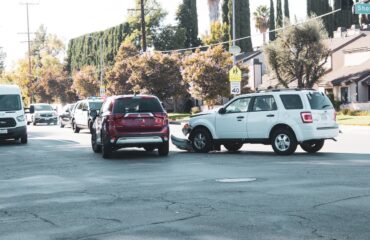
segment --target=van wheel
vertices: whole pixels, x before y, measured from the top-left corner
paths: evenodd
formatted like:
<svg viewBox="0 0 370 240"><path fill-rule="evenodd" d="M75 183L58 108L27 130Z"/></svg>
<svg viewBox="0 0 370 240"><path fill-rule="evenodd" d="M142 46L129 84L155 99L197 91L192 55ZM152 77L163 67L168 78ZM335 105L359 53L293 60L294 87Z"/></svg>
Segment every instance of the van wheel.
<svg viewBox="0 0 370 240"><path fill-rule="evenodd" d="M74 120L73 120L72 124L72 128L74 133L79 133L80 132L80 128L78 128Z"/></svg>
<svg viewBox="0 0 370 240"><path fill-rule="evenodd" d="M28 142L28 136L26 135L24 136L22 136L21 139L21 144L27 144Z"/></svg>
<svg viewBox="0 0 370 240"><path fill-rule="evenodd" d="M297 147L297 141L295 137L293 132L287 129L277 129L279 130L275 131L272 137L271 141L274 152L279 155L290 155L294 153Z"/></svg>
<svg viewBox="0 0 370 240"><path fill-rule="evenodd" d="M33 126L36 126L37 123L36 122L32 122Z"/></svg>
<svg viewBox="0 0 370 240"><path fill-rule="evenodd" d="M212 136L207 129L203 128L199 128L192 131L190 138L192 146L195 152L200 153L207 153L212 150L213 145L213 141Z"/></svg>
<svg viewBox="0 0 370 240"><path fill-rule="evenodd" d="M315 153L322 149L322 148L324 145L325 140L313 140L311 141L306 141L301 143L300 145L302 149L308 153Z"/></svg>
<svg viewBox="0 0 370 240"><path fill-rule="evenodd" d="M235 143L230 143L224 144L224 147L230 152L237 152L243 145L243 143L237 142L233 142Z"/></svg>
<svg viewBox="0 0 370 240"><path fill-rule="evenodd" d="M167 141L168 142L164 143L160 146L159 146L158 150L159 156L167 156L169 153L169 142Z"/></svg>

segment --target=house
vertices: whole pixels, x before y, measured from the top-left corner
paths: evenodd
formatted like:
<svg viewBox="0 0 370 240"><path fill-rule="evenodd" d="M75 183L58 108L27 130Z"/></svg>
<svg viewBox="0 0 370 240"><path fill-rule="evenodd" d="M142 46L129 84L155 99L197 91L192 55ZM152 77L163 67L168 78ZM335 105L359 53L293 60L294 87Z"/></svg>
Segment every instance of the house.
<svg viewBox="0 0 370 240"><path fill-rule="evenodd" d="M334 34L334 38L326 40L325 42L331 51L331 53L326 65L328 71L322 78L318 84L318 88L328 93L332 93L335 99L343 104L342 107L358 110L370 110L370 35L368 31L363 31L353 26L352 28L345 31L343 28L339 28Z"/></svg>
<svg viewBox="0 0 370 240"><path fill-rule="evenodd" d="M265 63L265 59L263 55L263 51L261 50L258 50L250 52L242 53L236 56L236 61L239 63L246 64L249 68L249 77L248 84L246 87L253 91L257 90L258 88L262 83L262 78L267 72L267 68Z"/></svg>

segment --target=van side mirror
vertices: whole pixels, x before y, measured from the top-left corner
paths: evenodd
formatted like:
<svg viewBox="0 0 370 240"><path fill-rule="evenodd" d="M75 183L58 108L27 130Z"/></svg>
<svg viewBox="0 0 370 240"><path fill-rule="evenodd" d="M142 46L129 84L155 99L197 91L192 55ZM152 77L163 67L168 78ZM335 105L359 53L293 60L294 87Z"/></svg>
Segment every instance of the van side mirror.
<svg viewBox="0 0 370 240"><path fill-rule="evenodd" d="M226 113L226 109L224 108L220 108L218 112L220 115L221 113L221 115Z"/></svg>
<svg viewBox="0 0 370 240"><path fill-rule="evenodd" d="M30 106L29 111L32 115L35 111L35 107L34 106Z"/></svg>

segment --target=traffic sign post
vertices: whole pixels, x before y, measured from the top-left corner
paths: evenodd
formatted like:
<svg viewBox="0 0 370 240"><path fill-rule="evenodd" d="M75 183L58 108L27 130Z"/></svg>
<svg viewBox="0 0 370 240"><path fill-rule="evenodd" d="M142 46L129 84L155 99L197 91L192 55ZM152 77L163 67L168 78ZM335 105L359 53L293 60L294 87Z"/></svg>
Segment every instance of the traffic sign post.
<svg viewBox="0 0 370 240"><path fill-rule="evenodd" d="M105 96L105 86L101 85L103 86L100 86L100 94L101 98L103 96Z"/></svg>
<svg viewBox="0 0 370 240"><path fill-rule="evenodd" d="M358 3L354 5L355 10L355 14L370 14L370 4L366 3Z"/></svg>
<svg viewBox="0 0 370 240"><path fill-rule="evenodd" d="M240 94L241 90L241 83L240 81L238 82L230 82L230 91L232 95L235 95Z"/></svg>
<svg viewBox="0 0 370 240"><path fill-rule="evenodd" d="M233 66L233 67L229 72L230 90L231 94L236 95L241 93L241 87L242 73L240 69L236 66Z"/></svg>

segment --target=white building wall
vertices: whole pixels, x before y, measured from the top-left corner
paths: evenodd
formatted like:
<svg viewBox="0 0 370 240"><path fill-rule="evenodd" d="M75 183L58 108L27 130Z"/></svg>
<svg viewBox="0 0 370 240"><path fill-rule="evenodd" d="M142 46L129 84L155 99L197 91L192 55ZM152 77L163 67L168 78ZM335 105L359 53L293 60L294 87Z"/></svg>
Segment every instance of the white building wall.
<svg viewBox="0 0 370 240"><path fill-rule="evenodd" d="M364 51L364 52L346 53L344 57L345 61L345 66L356 66L361 64L365 62L370 59L370 51Z"/></svg>

